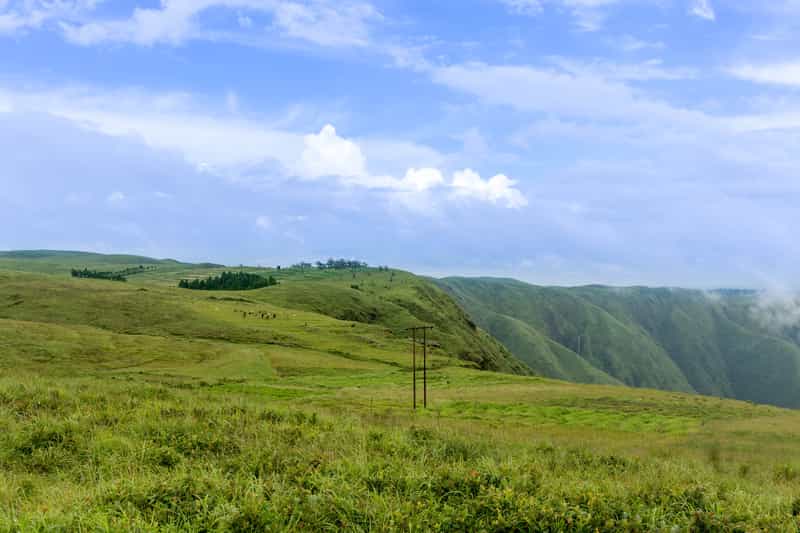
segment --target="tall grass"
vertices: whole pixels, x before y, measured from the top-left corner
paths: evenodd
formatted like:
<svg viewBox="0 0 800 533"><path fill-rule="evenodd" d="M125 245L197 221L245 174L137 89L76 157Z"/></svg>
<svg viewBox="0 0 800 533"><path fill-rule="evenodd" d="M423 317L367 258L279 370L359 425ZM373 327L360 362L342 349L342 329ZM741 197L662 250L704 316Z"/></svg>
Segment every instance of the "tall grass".
<svg viewBox="0 0 800 533"><path fill-rule="evenodd" d="M480 439L428 418L395 418L389 426L376 417L326 414L230 393L212 394L205 388L178 388L127 381L65 378L56 380L32 377L0 380L0 530L69 530L248 531L259 530L356 531L493 531L698 530L791 530L798 527L794 475L788 470L775 472L772 489L719 472L715 465L681 458L652 459L597 453L578 446L559 446L542 439L522 444L502 437Z"/></svg>

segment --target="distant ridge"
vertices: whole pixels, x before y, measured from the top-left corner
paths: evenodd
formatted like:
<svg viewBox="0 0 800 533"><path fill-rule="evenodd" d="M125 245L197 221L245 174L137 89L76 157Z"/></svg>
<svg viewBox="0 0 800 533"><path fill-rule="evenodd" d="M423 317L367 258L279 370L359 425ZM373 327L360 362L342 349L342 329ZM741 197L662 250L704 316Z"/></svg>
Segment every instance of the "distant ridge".
<svg viewBox="0 0 800 533"><path fill-rule="evenodd" d="M669 288L587 286L566 288L536 286L510 279L453 277L437 280L438 284L456 298L477 324L495 336L517 357L540 375L586 383L601 383L615 380L632 386L694 392L789 407L800 407L800 332L797 325L768 323L761 313L760 291L746 289L720 289L709 291Z"/></svg>
<svg viewBox="0 0 800 533"><path fill-rule="evenodd" d="M76 266L80 265L91 266L96 264L115 265L127 265L140 264L155 265L159 264L182 265L189 265L206 268L220 268L226 265L211 263L187 263L171 259L157 259L145 256L126 254L105 254L92 252L52 250L13 250L11 251L0 251L0 258L11 260L30 261L34 262L39 261L43 262L52 261L64 265L71 265Z"/></svg>

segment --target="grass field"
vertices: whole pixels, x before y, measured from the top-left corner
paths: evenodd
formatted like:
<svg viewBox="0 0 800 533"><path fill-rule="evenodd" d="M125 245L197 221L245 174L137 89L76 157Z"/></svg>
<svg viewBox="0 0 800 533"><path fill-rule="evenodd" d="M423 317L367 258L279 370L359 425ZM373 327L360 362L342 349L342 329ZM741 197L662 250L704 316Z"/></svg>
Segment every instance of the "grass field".
<svg viewBox="0 0 800 533"><path fill-rule="evenodd" d="M591 531L600 530L797 531L800 524L800 412L696 395L601 385L580 385L523 375L483 333L472 329L458 309L424 280L403 272L276 272L280 286L234 293L178 290L178 279L220 271L212 266L172 264L130 278L127 283L68 278L70 264L49 256L0 262L0 531L230 530ZM411 411L410 341L402 328L428 322L439 324L432 336L429 409ZM480 370L488 361L505 368L505 373ZM252 313L269 313L277 318L264 319Z"/></svg>

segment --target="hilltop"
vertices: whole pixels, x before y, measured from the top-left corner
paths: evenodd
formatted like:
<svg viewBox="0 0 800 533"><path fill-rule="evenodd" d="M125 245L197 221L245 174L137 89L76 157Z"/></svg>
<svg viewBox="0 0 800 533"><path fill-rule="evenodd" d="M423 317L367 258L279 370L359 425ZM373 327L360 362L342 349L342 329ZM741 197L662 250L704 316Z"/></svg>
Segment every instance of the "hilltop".
<svg viewBox="0 0 800 533"><path fill-rule="evenodd" d="M585 383L622 383L632 386L698 393L790 407L800 407L800 350L797 333L791 326L777 328L765 321L758 293L751 291L725 290L709 292L682 289L633 287L621 288L594 286L569 288L536 286L509 279L477 278L447 278L436 282L460 302L478 324L496 337L539 375Z"/></svg>

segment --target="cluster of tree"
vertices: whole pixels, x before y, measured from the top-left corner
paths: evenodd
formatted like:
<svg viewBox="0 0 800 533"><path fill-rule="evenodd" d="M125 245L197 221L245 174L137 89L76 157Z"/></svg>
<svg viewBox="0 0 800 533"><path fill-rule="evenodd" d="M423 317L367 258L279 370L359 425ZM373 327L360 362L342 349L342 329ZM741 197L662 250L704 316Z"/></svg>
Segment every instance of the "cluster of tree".
<svg viewBox="0 0 800 533"><path fill-rule="evenodd" d="M106 272L94 270L89 270L85 267L83 270L73 269L71 271L72 277L81 278L86 278L101 279L126 282L127 280L123 274L116 272Z"/></svg>
<svg viewBox="0 0 800 533"><path fill-rule="evenodd" d="M128 276L141 273L147 271L154 270L158 267L152 266L146 267L142 265L135 267L131 267L115 272L91 270L85 268L81 270L75 269L71 269L71 273L72 277L85 278L102 279L116 281L127 281L126 276Z"/></svg>
<svg viewBox="0 0 800 533"><path fill-rule="evenodd" d="M157 269L157 267L152 265L147 267L140 265L136 267L131 267L117 272L117 274L122 274L120 275L127 276L137 274L147 271L152 271Z"/></svg>
<svg viewBox="0 0 800 533"><path fill-rule="evenodd" d="M275 285L278 283L273 276L265 277L256 274L241 272L224 272L217 276L211 276L205 279L195 279L191 280L185 279L180 280L179 285L180 288L199 290L245 290L256 289Z"/></svg>
<svg viewBox="0 0 800 533"><path fill-rule="evenodd" d="M353 270L351 271L361 270L369 268L368 263L356 260L338 259L329 258L327 261L317 261L313 264L308 262L300 262L292 265L292 269L307 270L314 268L322 270ZM376 270L383 271L389 271L389 266L378 266Z"/></svg>
<svg viewBox="0 0 800 533"><path fill-rule="evenodd" d="M359 270L368 268L368 263L355 260L337 259L330 258L326 262L318 261L315 264L318 269L322 270L326 269L337 270Z"/></svg>

